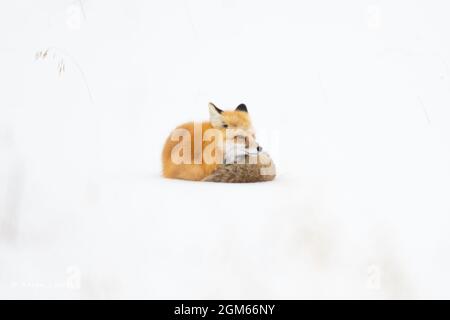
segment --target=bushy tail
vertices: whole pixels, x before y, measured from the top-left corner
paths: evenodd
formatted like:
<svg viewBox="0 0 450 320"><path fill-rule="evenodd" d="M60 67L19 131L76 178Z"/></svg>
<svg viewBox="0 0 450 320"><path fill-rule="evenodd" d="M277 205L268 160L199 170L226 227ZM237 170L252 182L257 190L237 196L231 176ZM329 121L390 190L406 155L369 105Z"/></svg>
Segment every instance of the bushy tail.
<svg viewBox="0 0 450 320"><path fill-rule="evenodd" d="M258 164L227 164L219 165L215 171L210 175L203 179L203 181L214 182L239 183L260 182L273 180L276 176L275 167L273 163L266 153L264 156L266 157L263 162L258 156Z"/></svg>

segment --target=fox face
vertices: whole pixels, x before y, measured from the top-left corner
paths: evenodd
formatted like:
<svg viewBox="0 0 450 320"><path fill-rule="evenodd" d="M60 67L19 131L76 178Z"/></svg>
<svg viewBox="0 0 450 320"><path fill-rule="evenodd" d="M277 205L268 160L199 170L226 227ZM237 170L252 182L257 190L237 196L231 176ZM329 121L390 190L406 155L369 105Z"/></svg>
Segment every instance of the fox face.
<svg viewBox="0 0 450 320"><path fill-rule="evenodd" d="M256 141L255 135L248 112L246 105L241 103L234 111L224 111L216 107L213 103L209 103L210 120L211 124L214 129L221 130L224 141L224 145L223 149L225 162L230 163L235 161L240 157L247 155L254 155L261 151L262 149Z"/></svg>
<svg viewBox="0 0 450 320"><path fill-rule="evenodd" d="M248 114L247 108L244 104L240 104L235 110L231 111L224 111L216 107L213 103L209 103L210 122L214 128L219 129L235 129L237 128L245 130L253 130L250 118Z"/></svg>
<svg viewBox="0 0 450 320"><path fill-rule="evenodd" d="M224 155L224 159L225 163L232 163L245 161L245 156L256 156L262 149L256 141L255 134L251 131L238 128L236 129L227 129L225 135Z"/></svg>

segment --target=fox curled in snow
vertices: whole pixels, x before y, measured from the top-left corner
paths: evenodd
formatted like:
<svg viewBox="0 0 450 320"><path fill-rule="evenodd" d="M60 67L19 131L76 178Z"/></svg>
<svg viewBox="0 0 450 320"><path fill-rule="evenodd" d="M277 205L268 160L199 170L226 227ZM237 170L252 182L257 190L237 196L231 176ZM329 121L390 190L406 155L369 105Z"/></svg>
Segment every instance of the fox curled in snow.
<svg viewBox="0 0 450 320"><path fill-rule="evenodd" d="M262 151L262 147L258 145L248 112L247 107L242 103L233 111L224 111L209 103L210 120L203 122L191 122L183 124L174 129L166 141L162 153L163 177L170 178L200 181L223 182L248 182L269 181L275 179L275 167L269 155Z"/></svg>

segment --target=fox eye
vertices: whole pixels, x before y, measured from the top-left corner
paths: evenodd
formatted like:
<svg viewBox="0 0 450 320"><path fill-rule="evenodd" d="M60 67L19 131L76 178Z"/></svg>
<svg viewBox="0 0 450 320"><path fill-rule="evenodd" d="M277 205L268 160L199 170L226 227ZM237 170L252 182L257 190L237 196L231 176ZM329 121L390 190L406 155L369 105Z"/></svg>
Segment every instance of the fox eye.
<svg viewBox="0 0 450 320"><path fill-rule="evenodd" d="M228 128L228 124L223 124L223 128Z"/></svg>

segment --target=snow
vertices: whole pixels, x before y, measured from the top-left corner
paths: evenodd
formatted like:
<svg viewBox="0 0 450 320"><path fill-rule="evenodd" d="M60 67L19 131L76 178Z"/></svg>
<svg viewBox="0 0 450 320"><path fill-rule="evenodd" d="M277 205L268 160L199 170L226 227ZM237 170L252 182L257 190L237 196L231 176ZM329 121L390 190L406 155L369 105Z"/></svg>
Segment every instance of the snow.
<svg viewBox="0 0 450 320"><path fill-rule="evenodd" d="M194 298L449 298L450 236L450 80L449 3L445 1L261 1L81 1L21 0L0 3L0 157L0 298ZM168 180L160 176L160 154L165 138L178 123L207 119L209 101L226 110L245 102L253 120L259 143L272 154L279 176L272 182L253 184L221 184ZM35 60L36 52L50 48L47 58Z"/></svg>

